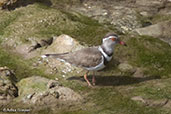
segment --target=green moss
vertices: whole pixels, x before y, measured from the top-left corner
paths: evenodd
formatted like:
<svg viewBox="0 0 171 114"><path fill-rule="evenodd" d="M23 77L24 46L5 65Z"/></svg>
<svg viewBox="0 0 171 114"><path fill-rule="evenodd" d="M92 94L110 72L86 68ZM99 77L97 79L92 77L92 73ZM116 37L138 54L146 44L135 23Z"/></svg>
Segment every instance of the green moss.
<svg viewBox="0 0 171 114"><path fill-rule="evenodd" d="M75 5L80 3L80 0L51 0L51 1L53 5L61 8L61 7L63 8L67 8L66 7L67 6ZM65 6L65 7L64 7L64 6Z"/></svg>
<svg viewBox="0 0 171 114"><path fill-rule="evenodd" d="M170 88L171 86L170 87L171 80L169 79L162 79L160 80L155 81L151 82L150 82L139 84L137 85L135 89L134 89L129 92L133 95L130 96L142 96L143 98L155 100L166 99L171 99L170 91L171 92Z"/></svg>
<svg viewBox="0 0 171 114"><path fill-rule="evenodd" d="M146 72L149 75L163 76L169 76L170 73L171 75L171 69L170 71L171 63L171 58L170 60L171 54L171 47L166 43L158 39L152 38L153 37L141 36L143 37L130 38L127 42L129 46L129 48L127 54L131 55L128 58L128 59L131 63L140 67L143 67L147 69Z"/></svg>
<svg viewBox="0 0 171 114"><path fill-rule="evenodd" d="M91 94L89 94L89 98L91 96L92 99L89 100L92 101L96 104L88 111L93 114L93 113L104 114L136 114L140 113L143 114L160 114L161 111L159 110L153 109L155 108L150 108L139 105L135 102L126 97L122 96L122 94L121 94L113 88L96 88L96 90L91 90L94 92Z"/></svg>
<svg viewBox="0 0 171 114"><path fill-rule="evenodd" d="M21 8L17 10L15 10L9 13L9 15L4 15L5 19L1 22L0 27L1 28L5 28L1 30L2 40L6 38L10 38L15 39L16 44L20 44L21 42L25 43L28 42L28 38L34 38L38 39L47 38L54 36L57 36L63 34L67 34L75 38L81 42L83 42L92 45L96 45L101 43L101 39L110 29L101 25L97 21L82 15L78 13L70 12L70 13L60 9L48 8L42 4L33 4L35 5L30 5L25 8Z"/></svg>
<svg viewBox="0 0 171 114"><path fill-rule="evenodd" d="M105 27L98 23L99 22L88 17L82 15L78 13L69 13L65 11L62 12L65 13L67 15L68 19L70 19L72 21L81 23L81 25L77 27L79 28L73 31L71 31L65 32L75 38L81 42L83 42L87 44L94 45L96 45L101 44L101 40L107 32L112 31L109 28Z"/></svg>
<svg viewBox="0 0 171 114"><path fill-rule="evenodd" d="M16 13L12 14L12 15L7 12L5 13L1 13L0 22L0 35L3 35L7 27L11 24L17 19L20 14L21 13Z"/></svg>
<svg viewBox="0 0 171 114"><path fill-rule="evenodd" d="M46 76L45 72L44 74L44 69L34 68L32 68L32 61L28 60L24 60L20 57L17 55L13 53L10 53L0 47L0 66L6 66L13 70L14 70L15 74L16 72L15 76L16 75L18 80L20 80L20 79L28 77L33 75L37 75Z"/></svg>
<svg viewBox="0 0 171 114"><path fill-rule="evenodd" d="M42 91L47 89L47 83L39 83L34 85L28 86L34 89L38 89Z"/></svg>
<svg viewBox="0 0 171 114"><path fill-rule="evenodd" d="M158 14L152 17L148 17L151 18L151 23L152 21L154 25L155 24L159 22L167 21L171 21L171 16L170 15L166 15Z"/></svg>

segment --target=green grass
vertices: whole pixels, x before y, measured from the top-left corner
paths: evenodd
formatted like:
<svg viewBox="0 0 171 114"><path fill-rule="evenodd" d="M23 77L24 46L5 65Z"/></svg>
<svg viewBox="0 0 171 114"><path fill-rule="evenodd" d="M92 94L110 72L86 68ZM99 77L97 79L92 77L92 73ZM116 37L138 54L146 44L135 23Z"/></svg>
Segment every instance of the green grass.
<svg viewBox="0 0 171 114"><path fill-rule="evenodd" d="M99 88L97 92L93 93L93 95L92 95L95 100L96 103L102 107L103 107L102 109L97 112L101 113L99 112L104 112L104 114L108 111L115 114L115 113L118 114L139 114L137 113L145 114L149 113L151 114L155 114L160 113L160 110L158 110L151 108L146 107L139 105L137 105L137 103L133 101L128 98L123 96L113 88L107 88L109 89L103 88Z"/></svg>
<svg viewBox="0 0 171 114"><path fill-rule="evenodd" d="M7 13L2 14L4 13L1 14L2 17L0 17L0 35L3 35L5 31L6 28L15 21L20 14L21 13L15 13L12 15L11 15Z"/></svg>
<svg viewBox="0 0 171 114"><path fill-rule="evenodd" d="M81 107L83 108L74 111L70 111L63 110L59 113L64 114L140 114L164 114L164 110L163 112L162 110L153 108L145 107L143 105L139 105L135 102L126 97L125 97L113 88L97 88L93 89L89 89L88 92L89 94L86 99L91 105L85 104L84 103Z"/></svg>
<svg viewBox="0 0 171 114"><path fill-rule="evenodd" d="M151 23L152 21L154 25L155 24L159 22L167 21L171 21L171 16L170 15L166 15L158 14L152 17L148 17L151 18Z"/></svg>
<svg viewBox="0 0 171 114"><path fill-rule="evenodd" d="M128 57L129 62L139 67L144 67L146 70L146 74L149 75L154 75L164 77L170 77L171 71L170 69L171 65L171 58L170 60L171 54L171 47L166 43L158 39L153 38L151 37L144 36L140 37L130 38L127 42L129 47L128 48L128 52L127 50L126 54Z"/></svg>
<svg viewBox="0 0 171 114"><path fill-rule="evenodd" d="M5 12L4 15L4 19L0 19L0 25L1 31L0 29L0 34L2 37L2 41L6 38L10 38L15 39L16 44L18 44L21 42L25 43L29 42L28 38L42 39L48 38L53 36L57 36L63 34L67 34L75 38L81 42L84 43L92 45L96 45L101 43L101 40L104 35L105 34L111 30L107 27L105 27L97 22L97 21L85 16L75 12L68 12L61 9L60 10L52 8L48 8L48 7L41 4L36 3L36 4L28 6L25 8L21 8L17 10L11 11L7 16Z"/></svg>
<svg viewBox="0 0 171 114"><path fill-rule="evenodd" d="M6 66L10 68L11 70L15 70L13 71L17 74L15 74L18 80L20 80L20 79L35 75L43 76L47 77L45 73L44 74L44 69L34 68L32 68L32 61L30 60L25 60L23 59L19 56L13 53L7 52L7 50L3 49L0 47L0 66L2 67Z"/></svg>

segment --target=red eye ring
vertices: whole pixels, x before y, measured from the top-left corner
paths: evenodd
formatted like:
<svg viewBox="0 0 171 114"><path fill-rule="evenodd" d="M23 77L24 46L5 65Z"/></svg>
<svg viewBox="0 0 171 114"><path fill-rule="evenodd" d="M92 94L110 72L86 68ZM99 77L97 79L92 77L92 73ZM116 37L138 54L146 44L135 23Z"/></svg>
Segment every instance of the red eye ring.
<svg viewBox="0 0 171 114"><path fill-rule="evenodd" d="M113 38L110 39L113 41L117 40L113 37Z"/></svg>

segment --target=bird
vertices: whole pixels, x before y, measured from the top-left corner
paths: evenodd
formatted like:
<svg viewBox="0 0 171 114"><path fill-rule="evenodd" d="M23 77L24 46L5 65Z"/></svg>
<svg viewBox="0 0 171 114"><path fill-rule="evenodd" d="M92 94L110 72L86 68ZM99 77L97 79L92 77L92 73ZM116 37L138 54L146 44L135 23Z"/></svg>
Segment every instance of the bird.
<svg viewBox="0 0 171 114"><path fill-rule="evenodd" d="M114 48L116 44L120 44L126 46L127 46L125 42L121 41L119 36L117 34L113 33L107 33L102 40L102 44L101 45L84 48L76 51L64 53L54 54L46 54L42 55L42 58L44 58L48 57L57 59L61 61L69 63L72 65L83 68L84 69L88 71L84 74L84 78L88 85L89 86L94 86L96 81L94 75L92 76L92 85L90 82L87 77L89 71L93 71L93 74L95 73L94 72L99 71L105 68L108 62L109 63L111 60L114 52Z"/></svg>

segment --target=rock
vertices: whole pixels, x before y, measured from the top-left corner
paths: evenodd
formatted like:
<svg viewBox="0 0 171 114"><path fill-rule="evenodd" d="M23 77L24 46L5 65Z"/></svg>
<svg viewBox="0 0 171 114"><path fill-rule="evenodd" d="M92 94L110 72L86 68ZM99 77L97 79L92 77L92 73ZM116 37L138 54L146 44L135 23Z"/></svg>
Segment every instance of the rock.
<svg viewBox="0 0 171 114"><path fill-rule="evenodd" d="M38 49L42 48L46 48L50 45L52 44L53 40L53 38L43 39L36 41L38 40L34 40L37 38L28 38L28 42L29 40L32 44L31 45L26 43L21 43L20 45L16 46L14 51L19 54L23 56L25 59L29 59L35 57L35 56L39 56L40 54L40 53ZM8 43L6 42L8 46L10 46L14 47L12 45L14 44L15 40L16 39L13 39L14 41L10 40L12 41L11 44L11 46L9 40Z"/></svg>
<svg viewBox="0 0 171 114"><path fill-rule="evenodd" d="M170 1L168 0L136 0L135 4L133 5L135 6L137 11L142 12L146 12L146 14L144 15L149 16L154 16L154 15L164 11L166 11L164 12L168 11L170 5ZM168 14L166 13L165 13L166 15Z"/></svg>
<svg viewBox="0 0 171 114"><path fill-rule="evenodd" d="M151 100L153 99L145 99L140 96L135 96L131 98L131 100L138 101L142 103L146 106L153 107L162 107L167 108L169 105L169 100L167 99Z"/></svg>
<svg viewBox="0 0 171 114"><path fill-rule="evenodd" d="M54 80L50 80L47 85L47 86L49 89L53 88L57 86L61 86L63 85L59 84L60 83Z"/></svg>
<svg viewBox="0 0 171 114"><path fill-rule="evenodd" d="M157 37L161 39L166 42L171 44L171 21L164 21L166 22L161 22L147 27L136 29L135 28L135 32L136 32L140 35L146 35L154 37Z"/></svg>
<svg viewBox="0 0 171 114"><path fill-rule="evenodd" d="M115 1L88 1L90 0L83 2L84 7L77 7L76 6L75 11L78 11L83 14L93 18L97 20L101 23L106 23L114 25L114 27L120 31L120 32L125 33L134 29L137 28L141 27L141 23L139 23L139 22L136 15L137 15L137 12L133 9L129 7L125 6L128 4L126 3L122 3Z"/></svg>
<svg viewBox="0 0 171 114"><path fill-rule="evenodd" d="M52 5L51 1L49 0L1 0L0 3L0 7L3 9L13 10L18 7L22 6L26 6L26 5L35 3L36 2L40 2L44 4L49 6Z"/></svg>
<svg viewBox="0 0 171 114"><path fill-rule="evenodd" d="M120 63L118 67L122 72L126 72L133 73L135 72L135 69L133 68L134 67L127 63L122 63L121 64Z"/></svg>
<svg viewBox="0 0 171 114"><path fill-rule="evenodd" d="M19 89L19 95L20 97L29 96L27 95L32 94L38 92L42 92L46 90L47 88L47 86L49 79L42 77L36 76L32 76L34 77L25 78L21 80L17 83L17 85Z"/></svg>
<svg viewBox="0 0 171 114"><path fill-rule="evenodd" d="M76 102L80 102L82 98L79 94L75 92L71 89L66 87L61 86L58 81L52 80L47 79L39 76L34 76L27 78L23 79L17 84L19 89L19 95L18 100L23 102L23 103L40 105L42 106L45 105L55 105L66 102L65 103L73 101Z"/></svg>
<svg viewBox="0 0 171 114"><path fill-rule="evenodd" d="M136 28L138 28L142 26L138 20L139 19L135 16L137 15L135 10L132 9L127 7L121 6L115 6L113 9L114 12L111 11L111 16L110 16L112 19L110 23L116 27L120 32L125 33L131 31Z"/></svg>
<svg viewBox="0 0 171 114"><path fill-rule="evenodd" d="M8 101L13 99L14 98L18 96L18 89L16 85L15 84L16 80L17 81L15 76L14 74L9 68L5 67L0 67L0 103L4 103Z"/></svg>
<svg viewBox="0 0 171 114"><path fill-rule="evenodd" d="M126 33L135 29L142 27L142 24L140 19L138 18L142 18L137 15L141 14L139 15L146 17L150 17L154 16L159 13L160 14L168 15L171 14L171 4L170 0L120 0L122 1L116 0L115 1L109 0L97 0L85 0L84 2L83 0L83 5L79 6L73 6L72 9L83 14L93 18L97 20L101 23L106 23L114 25L115 28L119 31L123 33Z"/></svg>
<svg viewBox="0 0 171 114"><path fill-rule="evenodd" d="M53 43L45 50L44 49L44 53L64 53L78 50L84 47L85 46L80 45L78 41L77 41L73 38L67 35L63 34L57 37L52 38L54 39Z"/></svg>
<svg viewBox="0 0 171 114"><path fill-rule="evenodd" d="M57 89L57 91L59 94L59 99L66 101L77 101L81 99L81 96L80 95L75 93L72 89L64 87L61 87Z"/></svg>
<svg viewBox="0 0 171 114"><path fill-rule="evenodd" d="M1 0L0 2L0 6L3 10L4 9L11 6L17 2L19 0Z"/></svg>
<svg viewBox="0 0 171 114"><path fill-rule="evenodd" d="M168 103L167 101L163 107L169 109L170 109L171 105L171 100L168 100Z"/></svg>
<svg viewBox="0 0 171 114"><path fill-rule="evenodd" d="M164 15L171 15L171 1L170 0L166 0L166 2L163 8L161 10L160 8L159 14Z"/></svg>
<svg viewBox="0 0 171 114"><path fill-rule="evenodd" d="M170 101L168 99L164 99L154 100L150 100L151 99L147 100L146 106L147 104L147 106L156 107L162 107L166 105L168 105L166 104Z"/></svg>
<svg viewBox="0 0 171 114"><path fill-rule="evenodd" d="M135 73L132 75L135 77L144 77L143 69L141 68L137 68Z"/></svg>
<svg viewBox="0 0 171 114"><path fill-rule="evenodd" d="M135 96L131 98L131 100L138 101L139 101L145 104L147 102L140 96Z"/></svg>
<svg viewBox="0 0 171 114"><path fill-rule="evenodd" d="M44 50L42 55L48 53L63 53L75 51L81 49L85 47L83 46L79 43L79 42L67 35L64 35L64 34L54 38L54 42L48 47ZM46 58L43 60L46 64L46 65L52 69L54 69L55 68L58 72L59 73L63 75L64 78L69 72L69 74L73 73L74 74L79 74L77 73L81 72L81 68L76 67L71 65L71 64L64 62L62 62L58 60L51 58ZM47 72L52 72L51 70Z"/></svg>
<svg viewBox="0 0 171 114"><path fill-rule="evenodd" d="M53 36L52 38L46 39L42 39L39 41L34 42L30 48L31 49L27 52L31 52L37 49L37 48L46 47L47 49L47 46L51 45L53 41Z"/></svg>

